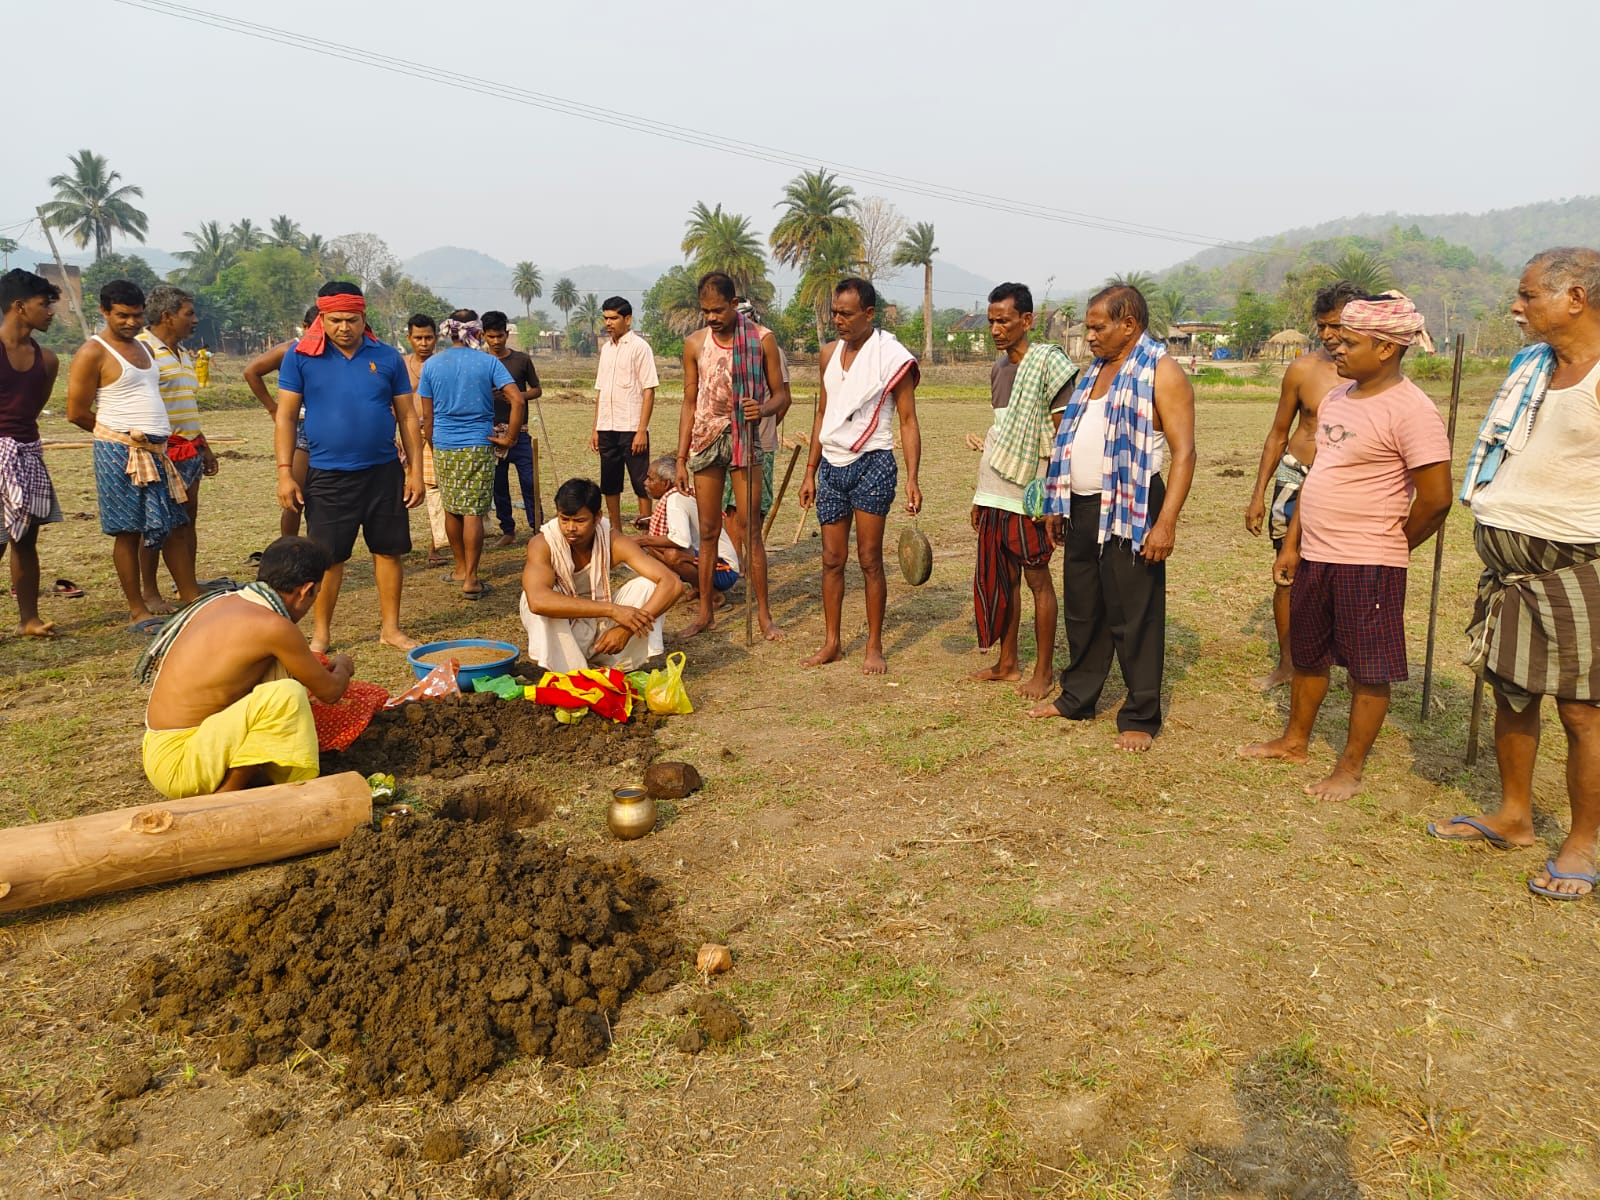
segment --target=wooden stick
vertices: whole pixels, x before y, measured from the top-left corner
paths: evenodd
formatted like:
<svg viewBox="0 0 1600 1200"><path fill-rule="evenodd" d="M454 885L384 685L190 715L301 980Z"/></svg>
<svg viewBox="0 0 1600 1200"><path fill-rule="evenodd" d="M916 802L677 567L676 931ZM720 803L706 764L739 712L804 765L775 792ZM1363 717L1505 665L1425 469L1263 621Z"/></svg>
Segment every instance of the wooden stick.
<svg viewBox="0 0 1600 1200"><path fill-rule="evenodd" d="M800 445L795 445L779 490L774 499L773 507L767 518L763 531L764 538L769 536L779 508L785 495L802 448Z"/></svg>
<svg viewBox="0 0 1600 1200"><path fill-rule="evenodd" d="M371 792L361 774L349 772L304 782L200 796L89 815L69 820L0 829L0 912L8 912L281 859L331 847L372 818Z"/></svg>
<svg viewBox="0 0 1600 1200"><path fill-rule="evenodd" d="M538 523L538 527L542 528L545 521L542 499L541 464L540 459L540 439L532 439L533 476L535 499L535 519Z"/></svg>
<svg viewBox="0 0 1600 1200"><path fill-rule="evenodd" d="M1431 587L1424 676L1422 688L1420 720L1427 721L1429 714L1432 690L1436 632L1445 540L1443 524L1434 535L1435 543ZM1459 331L1456 337L1454 363L1448 417L1447 434L1452 461L1458 410L1465 343L1464 337Z"/></svg>
<svg viewBox="0 0 1600 1200"><path fill-rule="evenodd" d="M1482 675L1475 672L1473 679L1473 690L1465 762L1466 766L1474 766L1478 756L1480 723L1484 686Z"/></svg>

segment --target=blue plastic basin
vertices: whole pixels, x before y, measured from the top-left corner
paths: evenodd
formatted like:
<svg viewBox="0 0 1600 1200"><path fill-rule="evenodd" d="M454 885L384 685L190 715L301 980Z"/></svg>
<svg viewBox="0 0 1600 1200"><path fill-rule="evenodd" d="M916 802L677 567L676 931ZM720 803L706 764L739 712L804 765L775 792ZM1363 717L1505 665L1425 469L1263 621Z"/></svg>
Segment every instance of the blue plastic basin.
<svg viewBox="0 0 1600 1200"><path fill-rule="evenodd" d="M407 660L418 680L425 678L438 664L418 661L424 656L442 651L466 648L489 648L502 652L502 656L491 662L461 666L458 671L458 681L463 692L472 690L473 681L479 678L488 678L509 673L508 669L519 653L516 646L498 640L478 639L457 639L429 643L419 646L408 653Z"/></svg>

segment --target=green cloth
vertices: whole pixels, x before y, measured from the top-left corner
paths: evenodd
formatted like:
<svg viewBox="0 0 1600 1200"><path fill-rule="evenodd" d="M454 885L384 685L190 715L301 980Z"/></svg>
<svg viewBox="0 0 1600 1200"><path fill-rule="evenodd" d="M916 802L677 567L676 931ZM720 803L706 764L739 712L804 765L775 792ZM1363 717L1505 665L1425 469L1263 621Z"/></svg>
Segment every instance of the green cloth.
<svg viewBox="0 0 1600 1200"><path fill-rule="evenodd" d="M998 412L988 453L989 466L1001 477L1023 487L1037 477L1040 458L1049 459L1055 434L1049 419L1049 404L1077 373L1077 368L1059 345L1052 343L1033 343L1019 364L1008 405Z"/></svg>
<svg viewBox="0 0 1600 1200"><path fill-rule="evenodd" d="M773 494L774 454L763 454L763 462L761 492L761 510L764 515L771 510ZM723 500L724 511L737 506L733 492L733 475L730 469L725 477ZM745 498L741 495L738 499L741 501Z"/></svg>
<svg viewBox="0 0 1600 1200"><path fill-rule="evenodd" d="M434 470L445 513L461 516L486 516L492 507L495 460L492 448L486 445L452 450L434 448Z"/></svg>

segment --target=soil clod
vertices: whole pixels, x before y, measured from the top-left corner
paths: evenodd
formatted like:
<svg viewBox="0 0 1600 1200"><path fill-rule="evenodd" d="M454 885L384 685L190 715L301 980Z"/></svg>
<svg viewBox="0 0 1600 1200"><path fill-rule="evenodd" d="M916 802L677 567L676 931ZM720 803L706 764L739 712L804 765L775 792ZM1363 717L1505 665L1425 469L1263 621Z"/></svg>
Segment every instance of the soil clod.
<svg viewBox="0 0 1600 1200"><path fill-rule="evenodd" d="M118 1114L107 1121L92 1135L91 1143L95 1149L103 1153L109 1153L117 1149L132 1145L136 1137L136 1128L131 1117L126 1114Z"/></svg>
<svg viewBox="0 0 1600 1200"><path fill-rule="evenodd" d="M441 1164L455 1161L465 1153L467 1142L465 1134L458 1128L440 1128L432 1131L425 1136L421 1145L421 1156L430 1163Z"/></svg>
<svg viewBox="0 0 1600 1200"><path fill-rule="evenodd" d="M564 1065L586 1066L604 1057L621 1003L636 990L657 991L673 978L688 954L666 923L668 896L629 859L592 860L511 832L500 823L405 821L385 832L361 828L324 860L289 867L281 883L209 919L194 953L181 962L155 957L135 970L131 983L142 1010L162 1029L183 1029L215 1038L219 1064L230 1073L284 1060L310 1041L345 1059L344 1087L373 1098L426 1093L449 1099L510 1055L544 1055Z"/></svg>
<svg viewBox="0 0 1600 1200"><path fill-rule="evenodd" d="M283 1127L289 1119L289 1114L276 1108L266 1107L250 1114L244 1121L246 1131L254 1137L260 1138L269 1136Z"/></svg>
<svg viewBox="0 0 1600 1200"><path fill-rule="evenodd" d="M680 762L658 762L650 765L644 772L643 781L647 794L653 799L680 799L700 789L703 782L696 768L689 764Z"/></svg>
<svg viewBox="0 0 1600 1200"><path fill-rule="evenodd" d="M137 1062L130 1062L111 1073L107 1078L105 1088L107 1098L114 1101L130 1100L143 1094L153 1086L154 1080L151 1072L144 1064Z"/></svg>

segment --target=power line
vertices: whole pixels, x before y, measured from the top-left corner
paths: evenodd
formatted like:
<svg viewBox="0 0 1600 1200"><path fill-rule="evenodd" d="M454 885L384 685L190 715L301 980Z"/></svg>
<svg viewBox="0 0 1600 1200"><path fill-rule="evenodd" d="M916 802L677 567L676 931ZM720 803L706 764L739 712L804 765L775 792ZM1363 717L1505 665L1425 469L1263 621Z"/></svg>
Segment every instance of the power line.
<svg viewBox="0 0 1600 1200"><path fill-rule="evenodd" d="M1259 248L1191 232L1018 200L840 163L828 163L822 156L802 155L765 145L612 110L602 110L567 98L482 79L192 7L167 0L113 0L118 4L156 14L501 100L506 100L583 120L750 159L802 170L825 165L840 175L886 189L994 212L1158 240L1261 254Z"/></svg>

